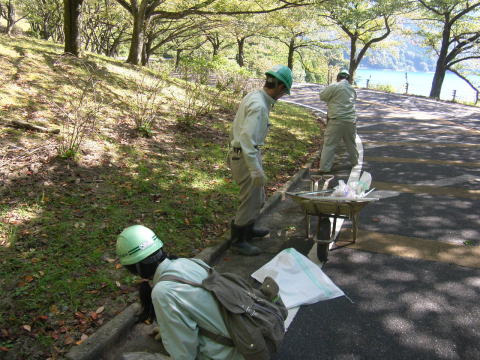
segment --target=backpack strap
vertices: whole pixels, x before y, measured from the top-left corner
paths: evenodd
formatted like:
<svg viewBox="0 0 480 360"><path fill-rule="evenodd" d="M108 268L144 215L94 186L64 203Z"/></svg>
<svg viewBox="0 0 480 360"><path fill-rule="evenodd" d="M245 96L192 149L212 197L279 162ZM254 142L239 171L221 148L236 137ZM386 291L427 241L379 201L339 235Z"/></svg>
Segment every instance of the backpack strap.
<svg viewBox="0 0 480 360"><path fill-rule="evenodd" d="M208 338L218 343L228 347L235 347L233 341L229 338L219 334L210 331L202 327L198 326L199 328L199 334ZM166 275L161 277L159 281L172 281L187 284L192 286L197 287L203 288L202 284L190 281L176 276L170 275Z"/></svg>
<svg viewBox="0 0 480 360"><path fill-rule="evenodd" d="M216 334L206 329L199 326L199 334L208 338L218 343L228 347L235 347L235 345L231 339L222 335Z"/></svg>
<svg viewBox="0 0 480 360"><path fill-rule="evenodd" d="M203 288L202 284L187 280L173 275L164 275L158 280L161 281L169 281L178 282L186 284L197 287Z"/></svg>

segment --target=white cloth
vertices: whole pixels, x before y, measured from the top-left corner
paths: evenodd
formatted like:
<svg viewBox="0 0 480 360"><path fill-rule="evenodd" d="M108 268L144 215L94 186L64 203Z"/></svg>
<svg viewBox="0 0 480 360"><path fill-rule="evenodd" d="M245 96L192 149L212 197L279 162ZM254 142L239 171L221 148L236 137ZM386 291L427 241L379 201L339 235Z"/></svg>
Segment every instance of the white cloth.
<svg viewBox="0 0 480 360"><path fill-rule="evenodd" d="M328 276L324 274L320 267L294 249L288 248L279 253L269 262L253 273L251 276L262 283L266 276L270 276L276 281L280 288L280 295L284 303L288 309L301 305L315 303L319 301L331 299L345 295L342 290L333 283Z"/></svg>

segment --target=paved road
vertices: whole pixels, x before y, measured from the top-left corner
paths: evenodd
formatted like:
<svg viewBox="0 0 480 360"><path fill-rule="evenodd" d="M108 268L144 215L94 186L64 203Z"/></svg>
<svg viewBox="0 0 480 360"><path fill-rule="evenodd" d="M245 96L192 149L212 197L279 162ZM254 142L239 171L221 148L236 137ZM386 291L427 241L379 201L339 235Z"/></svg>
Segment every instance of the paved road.
<svg viewBox="0 0 480 360"><path fill-rule="evenodd" d="M480 359L480 307L477 300L480 294L479 248L467 245L480 245L480 109L410 97L360 90L358 105L359 118L358 131L364 150L363 169L372 173L375 186L391 196L365 208L360 217L360 238L354 247L333 249L324 270L353 300L353 305L345 297L301 308L290 327L278 359ZM325 109L325 105L318 101L318 86L305 86L296 90L290 100ZM344 240L350 235L342 233Z"/></svg>

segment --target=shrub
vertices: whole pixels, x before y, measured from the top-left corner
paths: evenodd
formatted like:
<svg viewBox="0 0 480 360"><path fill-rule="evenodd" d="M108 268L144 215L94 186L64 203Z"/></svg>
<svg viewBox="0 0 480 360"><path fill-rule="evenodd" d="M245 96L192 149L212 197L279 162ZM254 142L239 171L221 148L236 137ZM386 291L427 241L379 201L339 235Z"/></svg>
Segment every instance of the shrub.
<svg viewBox="0 0 480 360"><path fill-rule="evenodd" d="M391 93L395 93L396 91L395 87L389 84L372 84L371 83L370 88L375 90L387 92Z"/></svg>
<svg viewBox="0 0 480 360"><path fill-rule="evenodd" d="M135 95L133 106L133 116L137 131L143 136L150 137L152 133L152 128L158 116L160 107L163 103L162 98L162 90L165 86L165 80L159 76L150 76L143 74L141 78L136 82Z"/></svg>
<svg viewBox="0 0 480 360"><path fill-rule="evenodd" d="M62 158L74 158L77 154L87 134L96 131L97 119L101 106L101 101L97 88L99 81L95 72L95 68L86 62L81 62L76 65L84 74L77 74L73 71L67 71L73 68L60 61L53 65L58 69L63 70L65 89L67 97L62 104L56 103L52 103L58 111L62 129L57 149L58 155Z"/></svg>

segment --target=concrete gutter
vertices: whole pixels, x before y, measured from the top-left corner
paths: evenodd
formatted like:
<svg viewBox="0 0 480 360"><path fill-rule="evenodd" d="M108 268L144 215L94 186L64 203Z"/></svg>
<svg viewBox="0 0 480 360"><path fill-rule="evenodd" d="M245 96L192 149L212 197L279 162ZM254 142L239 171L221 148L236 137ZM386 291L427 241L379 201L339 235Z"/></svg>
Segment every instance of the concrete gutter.
<svg viewBox="0 0 480 360"><path fill-rule="evenodd" d="M96 360L101 359L104 354L124 337L137 321L137 315L140 310L140 304L134 303L100 328L80 345L75 346L66 354L66 358L70 360ZM287 192L300 181L309 174L309 170L320 155L320 150L313 158L288 181L267 200L260 214L260 219L271 211L284 197ZM229 240L226 240L217 245L203 250L195 257L203 260L209 264L215 264L219 258L230 246Z"/></svg>
<svg viewBox="0 0 480 360"><path fill-rule="evenodd" d="M140 310L141 306L137 303L133 303L123 311L105 324L101 328L88 338L81 344L72 348L66 355L66 359L77 360L96 360L101 359L106 350L113 346L124 336L128 333L129 329L137 322L137 314Z"/></svg>

